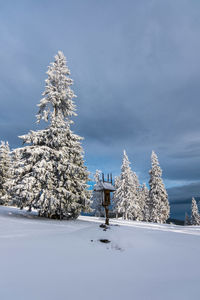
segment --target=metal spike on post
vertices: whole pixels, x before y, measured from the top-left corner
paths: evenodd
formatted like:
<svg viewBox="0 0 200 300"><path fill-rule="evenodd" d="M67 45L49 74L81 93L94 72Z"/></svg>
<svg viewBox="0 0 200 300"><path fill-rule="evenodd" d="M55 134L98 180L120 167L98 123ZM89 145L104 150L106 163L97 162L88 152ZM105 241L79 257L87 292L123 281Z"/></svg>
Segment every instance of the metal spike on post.
<svg viewBox="0 0 200 300"><path fill-rule="evenodd" d="M102 173L102 180L104 183L104 173Z"/></svg>

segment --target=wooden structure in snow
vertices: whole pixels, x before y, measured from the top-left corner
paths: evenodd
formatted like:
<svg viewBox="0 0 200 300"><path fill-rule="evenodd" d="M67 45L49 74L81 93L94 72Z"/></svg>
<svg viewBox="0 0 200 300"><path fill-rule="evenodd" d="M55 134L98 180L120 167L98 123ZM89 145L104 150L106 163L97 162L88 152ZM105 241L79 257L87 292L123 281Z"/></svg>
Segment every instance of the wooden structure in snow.
<svg viewBox="0 0 200 300"><path fill-rule="evenodd" d="M101 179L95 188L95 191L102 192L102 205L105 209L105 214L106 218L105 223L107 225L109 225L109 206L111 202L110 199L111 199L110 194L110 193L115 191L115 189L112 183L112 174L110 174L110 178L108 174L107 179L107 181L104 180L104 174L102 174L102 181Z"/></svg>

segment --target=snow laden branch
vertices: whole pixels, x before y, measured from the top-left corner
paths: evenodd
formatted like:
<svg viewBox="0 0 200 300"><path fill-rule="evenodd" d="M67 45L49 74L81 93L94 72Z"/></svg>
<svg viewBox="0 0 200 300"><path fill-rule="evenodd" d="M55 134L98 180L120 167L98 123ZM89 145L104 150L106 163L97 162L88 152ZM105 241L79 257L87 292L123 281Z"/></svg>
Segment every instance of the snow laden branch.
<svg viewBox="0 0 200 300"><path fill-rule="evenodd" d="M10 200L10 196L8 191L9 187L9 183L11 179L11 159L10 150L8 142L1 141L0 150L0 204L4 204L2 205L8 204Z"/></svg>

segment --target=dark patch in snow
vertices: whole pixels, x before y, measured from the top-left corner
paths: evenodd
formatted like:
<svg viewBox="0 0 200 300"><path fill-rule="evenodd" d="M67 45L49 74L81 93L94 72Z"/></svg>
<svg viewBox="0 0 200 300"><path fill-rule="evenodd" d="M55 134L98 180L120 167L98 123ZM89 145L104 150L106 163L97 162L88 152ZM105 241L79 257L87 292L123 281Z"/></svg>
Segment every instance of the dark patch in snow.
<svg viewBox="0 0 200 300"><path fill-rule="evenodd" d="M107 243L105 244L112 242L110 240L106 239L100 239L99 241L103 243Z"/></svg>
<svg viewBox="0 0 200 300"><path fill-rule="evenodd" d="M106 228L108 227L104 224L99 225L100 228Z"/></svg>
<svg viewBox="0 0 200 300"><path fill-rule="evenodd" d="M110 227L104 224L99 225L100 228L104 228L103 231L107 231L105 230L110 229Z"/></svg>

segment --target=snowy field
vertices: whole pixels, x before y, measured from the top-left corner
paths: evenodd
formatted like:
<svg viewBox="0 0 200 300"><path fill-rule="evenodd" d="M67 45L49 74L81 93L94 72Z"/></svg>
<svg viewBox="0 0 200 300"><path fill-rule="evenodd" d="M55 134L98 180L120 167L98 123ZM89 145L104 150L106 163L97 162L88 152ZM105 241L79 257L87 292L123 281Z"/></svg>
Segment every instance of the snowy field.
<svg viewBox="0 0 200 300"><path fill-rule="evenodd" d="M56 221L37 218L34 213L30 214L11 207L0 207L0 250L1 256L0 279L0 300L15 300L88 299L112 300L121 299L153 300L176 299L199 299L200 265L199 260L200 238L200 227L184 227L172 225L160 225L118 220L113 220L109 230L104 231L98 226L103 221L92 217L81 217L75 221ZM103 238L112 241L106 245L98 241Z"/></svg>

